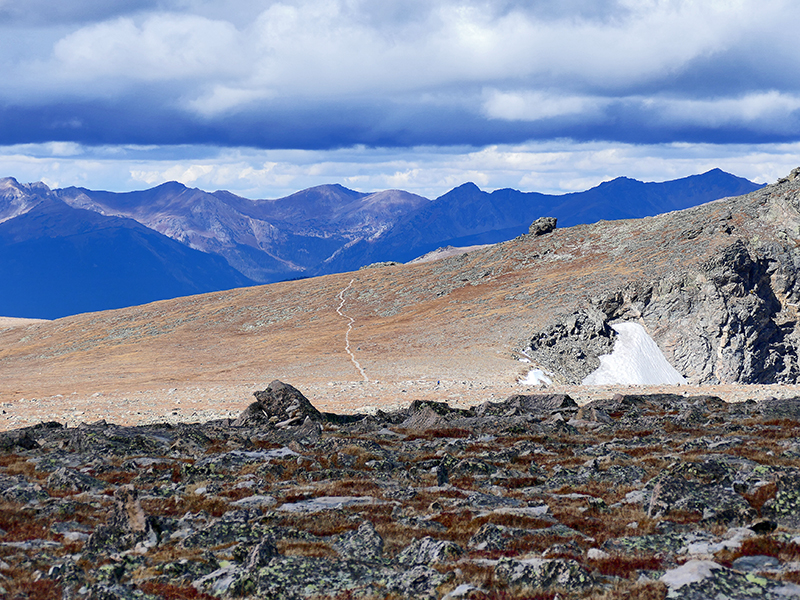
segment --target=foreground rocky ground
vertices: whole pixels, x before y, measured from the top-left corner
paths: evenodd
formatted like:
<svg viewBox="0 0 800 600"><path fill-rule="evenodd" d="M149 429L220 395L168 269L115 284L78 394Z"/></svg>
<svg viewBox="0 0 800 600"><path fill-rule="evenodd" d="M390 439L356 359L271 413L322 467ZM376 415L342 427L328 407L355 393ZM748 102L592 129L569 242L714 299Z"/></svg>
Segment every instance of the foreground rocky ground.
<svg viewBox="0 0 800 600"><path fill-rule="evenodd" d="M712 396L618 395L579 406L567 395L522 395L465 409L434 402L415 402L406 409L366 416L321 413L296 389L276 381L236 418L197 424L170 424L124 427L101 422L71 428L52 422L0 434L0 596L7 598L90 598L95 599L245 597L293 599L398 598L783 598L800 597L800 398L730 404Z"/></svg>

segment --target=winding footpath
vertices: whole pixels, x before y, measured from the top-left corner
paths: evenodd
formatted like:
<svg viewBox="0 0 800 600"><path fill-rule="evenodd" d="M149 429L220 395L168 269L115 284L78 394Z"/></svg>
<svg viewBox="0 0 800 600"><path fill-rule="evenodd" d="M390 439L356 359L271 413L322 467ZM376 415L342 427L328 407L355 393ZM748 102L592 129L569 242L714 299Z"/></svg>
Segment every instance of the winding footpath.
<svg viewBox="0 0 800 600"><path fill-rule="evenodd" d="M336 310L337 314L350 320L348 326L345 336L345 350L350 357L350 359L365 381L369 381L369 380L364 370L351 350L350 345L349 335L352 329L355 319L347 315L342 312L345 302L344 294L351 288L354 282L353 278L349 283L339 294L341 302L339 306Z"/></svg>

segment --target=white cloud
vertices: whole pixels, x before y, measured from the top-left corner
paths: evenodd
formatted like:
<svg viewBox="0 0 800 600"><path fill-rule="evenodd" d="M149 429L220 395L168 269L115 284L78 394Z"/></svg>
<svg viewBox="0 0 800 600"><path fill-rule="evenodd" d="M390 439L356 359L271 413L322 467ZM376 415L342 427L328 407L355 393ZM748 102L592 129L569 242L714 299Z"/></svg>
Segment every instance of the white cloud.
<svg viewBox="0 0 800 600"><path fill-rule="evenodd" d="M45 77L55 89L77 80L83 88L91 81L104 88L108 79L121 82L197 80L198 87L177 92L190 108L205 114L228 110L263 96L301 97L412 94L469 86L493 89L529 89L529 94L566 95L576 102L587 95L574 90L614 90L666 80L695 60L754 44L752 31L780 30L797 8L780 0L692 1L629 1L610 4L601 18L572 1L558 11L551 2L547 11L508 2L471 2L413 3L403 11L401 4L346 0L301 0L272 3L247 23L233 23L234 15L253 13L254 4L246 12L240 2L225 1L233 20L224 19L224 9L211 10L202 3L182 4L196 11L125 16L80 27L62 37L53 46L52 58L29 76L31 64L21 64L17 74L18 85L41 89ZM779 45L760 37L760 53L796 55L800 42L779 33ZM498 95L493 102L509 104L516 97ZM523 95L516 98L525 113L530 105Z"/></svg>
<svg viewBox="0 0 800 600"><path fill-rule="evenodd" d="M585 118L589 116L600 114L602 108L609 103L607 99L578 96L567 96L534 91L516 92L503 92L496 90L489 90L485 93L486 99L483 105L486 115L490 118L509 120L536 121L543 119L572 115L581 115Z"/></svg>
<svg viewBox="0 0 800 600"><path fill-rule="evenodd" d="M697 125L711 127L717 127L734 124L751 125L759 123L761 130L770 129L776 132L785 131L787 126L787 120L798 120L793 114L800 110L800 95L782 93L776 90L766 92L749 94L736 98L699 99L653 99L644 102L663 120L688 125Z"/></svg>
<svg viewBox="0 0 800 600"><path fill-rule="evenodd" d="M276 92L266 89L259 90L235 88L222 85L216 85L208 92L188 102L187 105L196 112L206 117L211 117L260 101L274 97Z"/></svg>
<svg viewBox="0 0 800 600"><path fill-rule="evenodd" d="M229 23L191 15L167 14L153 14L139 24L129 16L84 27L64 37L56 43L53 51L55 62L53 66L60 79L68 78L83 81L101 81L108 77L139 81L150 81L198 78L227 78L237 73L243 57L236 29Z"/></svg>

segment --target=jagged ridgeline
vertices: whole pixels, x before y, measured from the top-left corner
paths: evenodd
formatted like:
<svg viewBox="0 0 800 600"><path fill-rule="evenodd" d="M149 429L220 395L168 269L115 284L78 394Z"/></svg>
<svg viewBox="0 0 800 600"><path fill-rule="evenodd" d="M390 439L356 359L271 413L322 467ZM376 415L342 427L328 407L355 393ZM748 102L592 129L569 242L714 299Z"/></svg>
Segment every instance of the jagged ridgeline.
<svg viewBox="0 0 800 600"><path fill-rule="evenodd" d="M800 403L797 398L732 404L712 396L618 395L579 407L567 394L519 395L465 409L434 401L417 401L402 409L368 415L340 415L321 412L295 387L274 380L238 418L191 424L120 427L103 421L68 429L55 422L0 434L0 593L4 598L136 600L181 599L364 600L489 600L646 598L781 600L800 597Z"/></svg>
<svg viewBox="0 0 800 600"><path fill-rule="evenodd" d="M568 271L589 257L594 261L593 279L576 277L573 290L566 290L561 297L572 300L543 326L534 331L524 351L536 363L562 381L578 384L600 365L598 357L612 351L617 335L611 325L623 322L640 323L657 343L669 363L691 383L793 383L798 381L800 338L798 271L800 267L800 185L796 170L790 177L748 195L715 201L698 207L636 221L601 223L584 229L574 228L571 251L565 253L559 239L546 251ZM579 247L574 242L579 229L583 242Z"/></svg>
<svg viewBox="0 0 800 600"><path fill-rule="evenodd" d="M530 221L544 214L558 217L563 225L652 215L758 189L759 185L717 170L669 182L649 184L621 177L581 193L550 195L506 189L489 193L467 183L434 200L398 190L362 193L336 185L323 185L274 200L252 200L221 191L211 193L170 182L149 190L116 193L77 188L51 189L44 184L21 184L12 178L0 178L0 282L0 316L51 318L136 305L157 300L245 286L355 270L372 262L408 262L442 246L471 246L506 241L524 232Z"/></svg>

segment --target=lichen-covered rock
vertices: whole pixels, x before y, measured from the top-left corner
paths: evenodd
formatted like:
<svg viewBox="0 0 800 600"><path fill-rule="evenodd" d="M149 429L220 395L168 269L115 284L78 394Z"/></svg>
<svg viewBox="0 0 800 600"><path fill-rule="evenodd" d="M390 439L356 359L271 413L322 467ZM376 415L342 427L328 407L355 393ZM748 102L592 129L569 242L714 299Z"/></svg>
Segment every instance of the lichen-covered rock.
<svg viewBox="0 0 800 600"><path fill-rule="evenodd" d="M48 495L38 483L32 483L21 477L4 477L0 476L0 497L7 501L16 502L22 504L37 504L48 499Z"/></svg>
<svg viewBox="0 0 800 600"><path fill-rule="evenodd" d="M226 512L221 518L213 520L210 524L190 534L182 541L182 545L187 548L200 547L212 547L238 541L253 542L259 540L268 533L268 529L254 521L260 516L260 512L256 510L239 509Z"/></svg>
<svg viewBox="0 0 800 600"><path fill-rule="evenodd" d="M140 600L141 596L128 586L117 584L111 585L97 584L90 587L86 596L87 600Z"/></svg>
<svg viewBox="0 0 800 600"><path fill-rule="evenodd" d="M504 550L512 539L517 535L518 530L509 528L491 523L485 523L470 539L467 546L471 549L483 551L491 551Z"/></svg>
<svg viewBox="0 0 800 600"><path fill-rule="evenodd" d="M564 468L556 468L547 479L546 486L552 489L556 489L566 486L586 485L591 482L600 482L612 485L630 485L640 481L645 477L645 470L639 466L614 464L602 465L596 460L592 460L586 465L582 466L576 470Z"/></svg>
<svg viewBox="0 0 800 600"><path fill-rule="evenodd" d="M342 557L368 561L372 561L379 560L383 553L384 541L371 522L365 520L357 529L346 533L340 536L333 546L339 553Z"/></svg>
<svg viewBox="0 0 800 600"><path fill-rule="evenodd" d="M389 579L386 588L388 592L399 595L404 598L437 599L441 596L437 592L437 588L451 578L425 565L416 565L400 572Z"/></svg>
<svg viewBox="0 0 800 600"><path fill-rule="evenodd" d="M92 490L101 490L105 488L106 484L100 480L75 470L62 467L50 475L46 482L47 489L56 490L62 492L70 492L75 493L84 492Z"/></svg>
<svg viewBox="0 0 800 600"><path fill-rule="evenodd" d="M526 541L562 538L586 538L582 533L561 524L535 529L530 529L498 525L491 523L486 523L471 537L468 543L468 547L473 550L484 551L503 551L516 544L518 546Z"/></svg>
<svg viewBox="0 0 800 600"><path fill-rule="evenodd" d="M768 499L763 506L761 511L763 516L772 519L780 526L791 528L800 528L800 472L794 471L778 475L777 480L777 490L774 498Z"/></svg>
<svg viewBox="0 0 800 600"><path fill-rule="evenodd" d="M669 570L659 579L668 586L667 598L674 598L684 600L702 600L722 598L729 600L754 600L758 599L773 600L800 597L800 586L787 582L774 581L752 573L744 573L726 568L714 561L702 560L691 560L677 568Z"/></svg>
<svg viewBox="0 0 800 600"><path fill-rule="evenodd" d="M668 517L671 511L687 510L698 513L706 520L728 524L744 525L755 519L757 514L747 501L733 486L738 476L737 464L721 460L709 459L704 461L694 462L683 461L675 463L655 478L648 482L647 487L650 492L647 513L652 518Z"/></svg>
<svg viewBox="0 0 800 600"><path fill-rule="evenodd" d="M253 596L278 600L293 600L343 596L349 593L353 595L384 595L389 581L395 577L395 572L381 565L371 564L363 561L349 560L332 561L324 558L293 556L274 558L266 565L239 578L250 580L231 584L241 586Z"/></svg>
<svg viewBox="0 0 800 600"><path fill-rule="evenodd" d="M270 560L279 554L274 542L269 538L265 538L252 548L248 554L244 564L244 568L249 571L255 570L269 563Z"/></svg>
<svg viewBox="0 0 800 600"><path fill-rule="evenodd" d="M456 544L452 542L444 540L438 540L427 536L416 540L400 553L397 559L398 563L405 566L426 565L449 562L454 560L463 554L463 550Z"/></svg>
<svg viewBox="0 0 800 600"><path fill-rule="evenodd" d="M579 590L591 587L595 582L594 577L576 561L567 559L555 559L533 558L519 560L504 558L499 561L495 568L495 576L506 585L517 588L523 587L547 590Z"/></svg>
<svg viewBox="0 0 800 600"><path fill-rule="evenodd" d="M145 514L139 499L137 490L131 485L125 485L118 488L114 495L114 507L108 520L105 524L97 528L87 541L86 546L87 551L100 551L106 549L124 550L135 549L142 551L155 547L160 540L152 519Z"/></svg>
<svg viewBox="0 0 800 600"><path fill-rule="evenodd" d="M691 534L672 532L658 534L634 535L619 537L608 540L601 545L603 550L629 555L655 556L660 557L678 553L690 543L706 540L710 541L713 537L709 534Z"/></svg>

